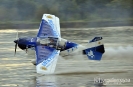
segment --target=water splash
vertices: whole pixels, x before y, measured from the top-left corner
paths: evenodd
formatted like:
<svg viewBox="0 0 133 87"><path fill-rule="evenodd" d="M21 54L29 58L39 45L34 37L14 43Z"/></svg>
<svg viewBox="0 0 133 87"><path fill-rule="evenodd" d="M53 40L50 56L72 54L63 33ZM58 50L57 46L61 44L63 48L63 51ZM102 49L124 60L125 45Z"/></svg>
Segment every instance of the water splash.
<svg viewBox="0 0 133 87"><path fill-rule="evenodd" d="M111 47L105 49L105 52L104 57L106 57L108 59L125 59L126 60L132 58L133 54L133 46L129 45L126 47L120 46L115 48Z"/></svg>

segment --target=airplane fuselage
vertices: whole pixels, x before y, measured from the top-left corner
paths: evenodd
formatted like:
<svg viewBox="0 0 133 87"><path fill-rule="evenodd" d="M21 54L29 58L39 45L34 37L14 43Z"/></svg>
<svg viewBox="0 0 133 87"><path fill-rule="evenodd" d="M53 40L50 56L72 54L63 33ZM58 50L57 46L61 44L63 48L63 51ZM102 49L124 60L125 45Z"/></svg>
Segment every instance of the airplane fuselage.
<svg viewBox="0 0 133 87"><path fill-rule="evenodd" d="M42 45L52 47L58 50L63 51L71 48L75 48L79 45L73 42L71 42L65 39L61 38L61 40L59 41L55 38L45 38L41 39L43 38L33 37L29 37L27 38L18 38L20 39L13 41L16 43L17 43L19 48L23 50L34 47L38 45Z"/></svg>

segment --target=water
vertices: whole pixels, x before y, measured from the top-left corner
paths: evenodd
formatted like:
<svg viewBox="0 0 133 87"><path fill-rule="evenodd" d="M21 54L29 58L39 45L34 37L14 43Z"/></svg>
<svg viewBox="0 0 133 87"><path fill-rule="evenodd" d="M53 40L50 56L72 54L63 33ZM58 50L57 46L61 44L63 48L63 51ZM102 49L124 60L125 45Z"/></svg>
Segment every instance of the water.
<svg viewBox="0 0 133 87"><path fill-rule="evenodd" d="M73 28L61 29L61 33L63 38L79 43L83 45L87 43L89 39L91 39L95 36L102 36L104 40L106 53L103 56L102 60L100 61L90 61L84 58L80 55L75 55L75 57L69 59L60 57L58 61L57 67L55 73L57 74L53 75L44 75L36 74L35 68L36 67L32 65L31 60L33 60L35 55L29 56L24 52L19 49L17 49L17 53L15 57L14 54L14 48L15 44L13 42L16 37L16 30L14 29L5 29L7 30L1 29L0 32L0 83L0 87L132 87L133 85L133 58L132 60L133 54L133 35L132 37L133 27L131 26L126 26L124 27L112 27L90 28ZM37 33L37 29L22 29L20 30L19 31L19 37L31 36L35 36ZM104 85L99 82L98 83L99 79L106 80L106 84L105 82ZM109 81L113 81L108 83L107 83L107 79ZM123 83L120 83L120 78ZM127 82L123 82L123 80L125 81Z"/></svg>

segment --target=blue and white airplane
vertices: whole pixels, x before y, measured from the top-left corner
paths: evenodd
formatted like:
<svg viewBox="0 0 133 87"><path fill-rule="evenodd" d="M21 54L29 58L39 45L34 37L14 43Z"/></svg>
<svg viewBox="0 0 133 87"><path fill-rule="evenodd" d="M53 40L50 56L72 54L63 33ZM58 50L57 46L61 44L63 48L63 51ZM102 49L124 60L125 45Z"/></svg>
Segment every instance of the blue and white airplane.
<svg viewBox="0 0 133 87"><path fill-rule="evenodd" d="M65 39L61 38L60 27L60 25L59 18L54 15L48 14L43 14L42 20L40 24L39 30L37 36L35 37L19 38L14 41L16 43L15 46L15 55L16 53L17 46L21 49L26 51L27 53L27 49L30 49L35 50L36 58L36 69L37 73L44 74L53 74L55 70L57 62L59 55L64 56L69 56L79 54L79 53L86 56L89 60L101 60L102 56L103 53L105 52L103 43L102 42L102 37L95 37L87 43L87 46L83 46L73 42L69 41Z"/></svg>

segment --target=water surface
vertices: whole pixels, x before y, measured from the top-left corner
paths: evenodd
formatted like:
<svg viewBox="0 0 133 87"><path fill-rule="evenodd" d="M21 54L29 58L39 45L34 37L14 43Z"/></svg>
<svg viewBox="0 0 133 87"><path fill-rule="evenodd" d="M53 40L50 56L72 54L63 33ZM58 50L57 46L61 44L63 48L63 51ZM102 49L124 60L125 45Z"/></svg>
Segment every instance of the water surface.
<svg viewBox="0 0 133 87"><path fill-rule="evenodd" d="M103 56L102 60L100 61L90 61L80 55L75 55L74 57L70 58L69 59L60 57L58 61L57 67L55 73L57 74L53 75L44 75L36 74L35 67L35 65L34 67L30 61L34 59L34 55L28 56L25 52L20 50L21 49L17 49L17 53L15 57L14 54L14 48L15 44L12 42L15 40L16 36L16 29L5 29L7 30L1 29L0 32L0 83L0 87L133 87L133 45L133 35L132 37L133 31L133 27L131 26L126 26L124 27L111 27L89 28L73 28L61 29L61 34L63 38L85 45L87 42L95 36L102 36L105 44L105 49L106 53ZM99 78L104 79L130 79L130 82L125 82L121 84L114 83L106 84L103 85L95 82L95 80ZM34 36L36 36L37 32L37 29L22 29L17 31L19 31L19 37Z"/></svg>

